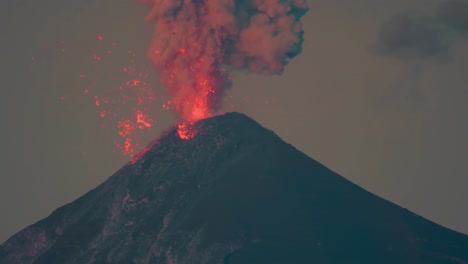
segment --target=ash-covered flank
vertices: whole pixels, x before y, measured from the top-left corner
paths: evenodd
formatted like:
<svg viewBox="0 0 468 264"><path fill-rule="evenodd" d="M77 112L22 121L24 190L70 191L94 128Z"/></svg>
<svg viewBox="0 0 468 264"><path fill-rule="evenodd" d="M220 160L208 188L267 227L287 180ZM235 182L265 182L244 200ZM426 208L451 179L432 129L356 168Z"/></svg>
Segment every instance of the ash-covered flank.
<svg viewBox="0 0 468 264"><path fill-rule="evenodd" d="M245 115L237 113L230 113L200 121L195 124L196 136L190 140L180 139L175 128L153 143L139 159L125 166L103 183L77 200L56 210L48 217L24 229L0 246L0 264L29 263L42 264L91 263L159 263L170 264L196 263L264 264L281 263L290 264L303 263L468 263L468 236L446 229L370 193L343 178L302 153Z"/></svg>

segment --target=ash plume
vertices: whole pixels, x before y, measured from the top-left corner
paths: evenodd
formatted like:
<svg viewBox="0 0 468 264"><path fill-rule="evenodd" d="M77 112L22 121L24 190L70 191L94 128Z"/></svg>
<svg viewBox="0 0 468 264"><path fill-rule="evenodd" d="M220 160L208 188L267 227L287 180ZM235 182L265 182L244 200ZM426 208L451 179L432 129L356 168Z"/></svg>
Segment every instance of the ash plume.
<svg viewBox="0 0 468 264"><path fill-rule="evenodd" d="M231 86L230 70L243 69L262 74L281 74L289 60L300 53L303 40L303 29L300 19L308 10L306 0L138 0L139 3L147 6L149 10L145 21L154 22L154 31L151 45L148 55L161 74L161 80L172 100L168 102L173 110L178 113L182 122L192 122L210 116L220 109L222 97Z"/></svg>

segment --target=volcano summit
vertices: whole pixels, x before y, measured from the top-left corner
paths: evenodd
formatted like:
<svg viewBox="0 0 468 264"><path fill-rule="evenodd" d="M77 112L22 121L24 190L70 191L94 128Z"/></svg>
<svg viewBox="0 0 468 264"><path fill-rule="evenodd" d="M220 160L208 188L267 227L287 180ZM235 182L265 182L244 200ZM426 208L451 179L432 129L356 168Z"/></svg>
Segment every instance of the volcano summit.
<svg viewBox="0 0 468 264"><path fill-rule="evenodd" d="M48 217L24 229L0 246L0 264L24 263L44 264L65 263L174 263L285 264L316 263L468 263L468 236L450 230L429 221L370 193L343 178L284 142L276 135L246 116L238 113L230 113L202 120L194 124L197 134L190 140L181 140L175 127L152 144L135 162L129 163L100 185L75 201L57 209Z"/></svg>

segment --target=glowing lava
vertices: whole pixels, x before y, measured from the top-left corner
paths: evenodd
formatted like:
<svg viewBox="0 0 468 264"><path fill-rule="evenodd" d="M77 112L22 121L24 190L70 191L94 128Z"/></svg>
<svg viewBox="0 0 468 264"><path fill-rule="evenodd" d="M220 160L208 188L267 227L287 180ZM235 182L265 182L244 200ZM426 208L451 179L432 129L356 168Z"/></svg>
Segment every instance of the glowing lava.
<svg viewBox="0 0 468 264"><path fill-rule="evenodd" d="M120 148L125 155L134 156L141 147L135 139L139 131L147 130L152 128L155 121L149 114L150 110L149 106L155 98L154 99L149 90L139 87L139 92L143 91L142 95L137 94L133 101L134 105L131 109L132 115L129 117L124 117L119 120L117 125L118 133L123 140L123 144L115 143L116 146ZM127 85L134 87L144 83L136 80L127 82ZM129 97L125 97L124 104L130 103ZM101 117L105 117L105 115L101 115Z"/></svg>
<svg viewBox="0 0 468 264"><path fill-rule="evenodd" d="M224 69L216 63L210 64L206 64L206 60L203 58L192 59L190 51L193 49L203 49L195 45L190 48L178 48L176 54L179 56L182 63L166 63L163 68L164 74L161 79L162 83L168 88L167 90L172 98L167 104L173 106L173 110L179 114L182 123L178 127L178 133L182 139L192 139L197 133L192 126L193 123L199 120L211 117L219 109L220 103L218 102L224 86L230 86L230 78L223 73ZM195 54L203 53L206 51L198 50ZM188 127L192 127L189 132ZM207 47L202 48L207 50Z"/></svg>
<svg viewBox="0 0 468 264"><path fill-rule="evenodd" d="M132 51L127 51L131 58L130 65L118 69L121 78L113 76L120 76L111 72L107 73L108 78L113 78L119 83L116 83L118 89L93 89L102 87L98 81L100 76L96 76L93 83L88 83L83 92L84 96L89 96L95 106L98 110L98 114L103 122L102 127L117 128L117 134L119 138L114 140L114 145L121 150L123 154L132 157L142 149L142 137L145 132L151 130L156 122L154 115L157 108L156 104L157 98L154 89L147 81L151 73L137 70L134 59L135 55ZM95 71L87 74L80 74L79 76L84 82L88 80L88 76L91 76L99 72L101 63L105 63L109 60L102 60L96 66ZM98 37L99 42L104 39ZM122 79L121 72L125 73Z"/></svg>
<svg viewBox="0 0 468 264"><path fill-rule="evenodd" d="M93 67L86 67L86 72L77 75L84 88L79 94L88 96L99 118L107 123L101 126L117 129L115 144L125 154L133 157L141 148L142 135L154 128L157 118L154 116L162 103L162 108L176 113L178 118L178 135L183 139L192 139L198 132L193 125L196 121L220 114L223 97L232 85L229 70L247 70L262 74L281 74L291 58L300 53L303 40L303 33L301 19L308 9L306 0L136 0L148 7L149 11L145 20L154 23L154 32L148 54L149 58L160 73L160 80L171 99L157 102L154 88L149 83L154 71L137 69L136 54L128 49L120 50L120 45L97 33L98 49L90 51L88 58ZM115 64L110 56L121 52L127 53L130 58L130 63L126 65ZM102 77L113 82L111 86L119 88L99 90L110 85L99 83ZM102 69L114 69L103 74Z"/></svg>
<svg viewBox="0 0 468 264"><path fill-rule="evenodd" d="M289 60L300 53L303 40L303 31L300 19L308 9L306 0L142 0L137 1L150 9L145 20L154 22L154 32L148 56L161 73L161 80L172 99L162 107L171 109L177 113L180 119L179 132L180 138L191 139L196 133L193 129L187 130L195 121L209 117L221 110L221 99L232 84L227 70L236 69L248 69L256 73L269 74L281 74Z"/></svg>
<svg viewBox="0 0 468 264"><path fill-rule="evenodd" d="M198 132L193 128L192 124L189 124L183 123L178 125L178 131L177 131L180 138L184 140L189 140L196 136L196 135Z"/></svg>
<svg viewBox="0 0 468 264"><path fill-rule="evenodd" d="M192 59L190 51L193 49L203 49L195 45L190 48L178 48L176 54L179 56L182 63L167 63L162 67L164 75L160 79L165 86L172 99L168 103L176 113L178 113L181 120L181 125L179 125L179 135L184 139L190 139L197 133L192 129L189 134L183 129L190 126L195 122L201 119L209 118L219 109L220 103L219 104L220 93L224 92L223 87L230 86L230 78L223 74L223 68L216 63L210 64L206 64L206 60L202 58ZM205 51L198 50L194 54L204 53Z"/></svg>

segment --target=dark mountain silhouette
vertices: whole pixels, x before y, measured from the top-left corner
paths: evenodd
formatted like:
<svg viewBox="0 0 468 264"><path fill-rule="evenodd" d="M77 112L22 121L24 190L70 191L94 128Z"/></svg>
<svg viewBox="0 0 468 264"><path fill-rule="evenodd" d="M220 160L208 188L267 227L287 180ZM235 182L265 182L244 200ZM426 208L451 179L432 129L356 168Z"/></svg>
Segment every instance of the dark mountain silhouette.
<svg viewBox="0 0 468 264"><path fill-rule="evenodd" d="M150 146L136 161L125 166L103 183L77 200L56 210L48 217L24 229L0 246L0 264L27 263L41 264L90 263L110 263L114 264L147 263L181 264L186 263L272 264L321 263L468 263L468 236L444 228L364 190L311 159L245 115L234 112L197 122L194 126L199 132L192 140L181 140L174 128Z"/></svg>

